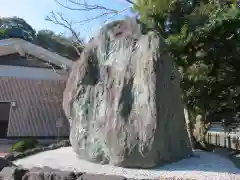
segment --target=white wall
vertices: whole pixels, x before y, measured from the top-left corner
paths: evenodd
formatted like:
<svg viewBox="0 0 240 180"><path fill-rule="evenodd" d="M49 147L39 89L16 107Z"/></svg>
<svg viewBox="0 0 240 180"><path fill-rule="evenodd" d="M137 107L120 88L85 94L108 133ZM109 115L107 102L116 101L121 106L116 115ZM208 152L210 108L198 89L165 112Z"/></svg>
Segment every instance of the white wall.
<svg viewBox="0 0 240 180"><path fill-rule="evenodd" d="M0 76L16 77L23 78L31 79L44 80L63 80L67 78L66 74L66 72L64 76L64 71L56 71L59 73L54 72L54 70L53 69L49 69L39 68L28 67L12 66L0 65Z"/></svg>

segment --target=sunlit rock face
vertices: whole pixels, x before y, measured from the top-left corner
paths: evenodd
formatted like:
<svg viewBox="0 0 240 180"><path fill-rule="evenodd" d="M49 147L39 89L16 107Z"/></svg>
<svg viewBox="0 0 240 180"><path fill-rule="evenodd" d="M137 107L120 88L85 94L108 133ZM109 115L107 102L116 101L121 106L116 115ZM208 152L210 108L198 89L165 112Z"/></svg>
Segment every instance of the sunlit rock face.
<svg viewBox="0 0 240 180"><path fill-rule="evenodd" d="M176 161L186 157L191 153L191 149L187 132L185 125L183 105L181 98L180 81L178 71L176 70L172 59L168 54L163 38L158 35L154 32L143 33L141 24L131 18L127 20L117 21L108 24L102 28L98 36L93 39L87 45L79 60L75 64L70 75L64 94L63 108L70 122L71 129L70 140L73 148L80 158L99 163L107 163L118 166L140 168L148 168L167 163Z"/></svg>

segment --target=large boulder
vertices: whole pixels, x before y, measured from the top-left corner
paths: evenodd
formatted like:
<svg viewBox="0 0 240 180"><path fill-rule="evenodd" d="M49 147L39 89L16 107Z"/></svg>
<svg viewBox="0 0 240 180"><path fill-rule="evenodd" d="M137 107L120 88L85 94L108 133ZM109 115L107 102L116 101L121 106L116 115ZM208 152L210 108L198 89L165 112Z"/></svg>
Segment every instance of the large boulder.
<svg viewBox="0 0 240 180"><path fill-rule="evenodd" d="M86 47L80 58L74 65L66 86L64 93L63 108L70 122L70 141L74 150L80 157L90 161L101 163L108 163L113 165L126 167L147 168L156 166L164 163L176 161L186 157L191 154L191 149L184 118L184 108L181 98L180 81L180 77L172 59L168 54L164 40L154 32L143 33L141 25L136 20L130 19L131 20L116 21L106 25L101 29L100 34L89 42Z"/></svg>

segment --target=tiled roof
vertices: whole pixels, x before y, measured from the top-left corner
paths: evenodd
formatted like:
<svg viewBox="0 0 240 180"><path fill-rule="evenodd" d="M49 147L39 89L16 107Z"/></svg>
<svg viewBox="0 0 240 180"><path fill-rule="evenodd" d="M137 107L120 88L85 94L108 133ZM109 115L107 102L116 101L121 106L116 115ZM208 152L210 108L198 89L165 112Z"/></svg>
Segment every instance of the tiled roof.
<svg viewBox="0 0 240 180"><path fill-rule="evenodd" d="M8 127L8 136L57 136L56 120L60 118L64 119L64 128L61 129L61 135L66 136L69 134L69 126L66 118L64 113L62 109L62 95L65 88L66 80L34 80L24 79L12 77L0 77L0 101L7 101L16 102L16 107L12 107L11 109L9 126Z"/></svg>

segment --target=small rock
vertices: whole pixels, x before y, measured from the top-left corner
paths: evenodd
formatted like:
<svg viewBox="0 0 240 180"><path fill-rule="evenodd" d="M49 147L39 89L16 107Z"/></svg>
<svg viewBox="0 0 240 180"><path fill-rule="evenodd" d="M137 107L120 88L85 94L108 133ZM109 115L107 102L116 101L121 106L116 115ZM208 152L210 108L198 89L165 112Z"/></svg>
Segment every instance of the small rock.
<svg viewBox="0 0 240 180"><path fill-rule="evenodd" d="M32 155L43 151L45 150L41 147L37 148L31 149L25 151L24 154L26 156Z"/></svg>
<svg viewBox="0 0 240 180"><path fill-rule="evenodd" d="M49 167L37 168L39 167L33 167L35 168L31 168L23 177L22 180L74 180L79 179L77 178L83 174L81 173L76 173L67 171L63 171L55 169L53 169Z"/></svg>
<svg viewBox="0 0 240 180"><path fill-rule="evenodd" d="M13 163L3 158L0 158L0 171L6 167L13 166L15 166Z"/></svg>
<svg viewBox="0 0 240 180"><path fill-rule="evenodd" d="M17 159L17 157L22 153L18 152L13 152L9 153L3 158L9 161L13 161Z"/></svg>
<svg viewBox="0 0 240 180"><path fill-rule="evenodd" d="M21 180L24 175L28 170L19 168L20 167L13 166L11 167L5 167L0 173L0 178L2 178L2 180Z"/></svg>
<svg viewBox="0 0 240 180"><path fill-rule="evenodd" d="M48 146L49 148L49 150L53 150L61 147L60 144L53 144Z"/></svg>
<svg viewBox="0 0 240 180"><path fill-rule="evenodd" d="M64 140L59 143L61 147L66 147L71 146L70 140Z"/></svg>

